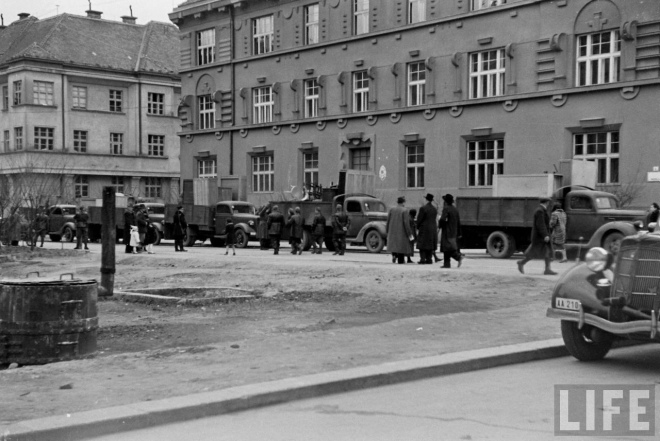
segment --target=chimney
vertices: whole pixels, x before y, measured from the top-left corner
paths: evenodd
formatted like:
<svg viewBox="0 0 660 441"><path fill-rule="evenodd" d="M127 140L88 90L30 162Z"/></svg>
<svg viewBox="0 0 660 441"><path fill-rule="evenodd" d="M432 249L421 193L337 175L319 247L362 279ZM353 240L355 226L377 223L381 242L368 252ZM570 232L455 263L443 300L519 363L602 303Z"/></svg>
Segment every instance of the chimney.
<svg viewBox="0 0 660 441"><path fill-rule="evenodd" d="M19 16L19 20L23 20L29 17L31 15L28 13L19 13L18 16Z"/></svg>
<svg viewBox="0 0 660 441"><path fill-rule="evenodd" d="M84 11L87 13L87 17L89 18L96 19L101 19L102 12L98 11L96 11L89 9L91 10Z"/></svg>
<svg viewBox="0 0 660 441"><path fill-rule="evenodd" d="M121 16L123 23L135 25L137 17L129 16Z"/></svg>

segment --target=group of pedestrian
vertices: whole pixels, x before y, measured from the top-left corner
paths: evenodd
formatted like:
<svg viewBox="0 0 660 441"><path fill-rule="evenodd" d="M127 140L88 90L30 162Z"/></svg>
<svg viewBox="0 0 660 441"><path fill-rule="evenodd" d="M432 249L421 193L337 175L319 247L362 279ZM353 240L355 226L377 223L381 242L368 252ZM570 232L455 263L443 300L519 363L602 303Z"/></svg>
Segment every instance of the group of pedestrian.
<svg viewBox="0 0 660 441"><path fill-rule="evenodd" d="M430 194L425 195L426 203L420 207L418 211L414 209L409 210L405 208L406 199L403 195L397 198L397 205L389 211L386 225L387 239L387 249L392 255L392 262L400 264L411 263L415 245L419 251L420 257L418 264L431 264L440 260L435 254L438 246L438 230L442 231L440 243L440 249L443 254L443 268L451 268L451 259L456 260L460 268L463 258L458 242L460 235L460 218L458 212L454 206L454 197L450 193L443 196L443 210L438 220L438 211L434 203L434 195Z"/></svg>
<svg viewBox="0 0 660 441"><path fill-rule="evenodd" d="M135 201L131 198L129 198L124 214L124 222L123 239L125 246L125 253L130 254L138 254L146 251L149 254L154 254L153 245L158 240L158 233L155 227L149 219L148 210L144 204L135 205Z"/></svg>

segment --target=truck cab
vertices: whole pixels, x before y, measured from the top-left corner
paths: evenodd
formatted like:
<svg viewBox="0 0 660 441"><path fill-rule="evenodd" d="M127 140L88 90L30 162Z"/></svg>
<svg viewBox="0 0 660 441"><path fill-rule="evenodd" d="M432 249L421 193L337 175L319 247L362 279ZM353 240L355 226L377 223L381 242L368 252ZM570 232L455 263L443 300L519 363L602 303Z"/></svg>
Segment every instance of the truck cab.
<svg viewBox="0 0 660 441"><path fill-rule="evenodd" d="M62 240L69 242L74 241L76 229L74 218L77 208L75 205L62 205L49 206L48 213L49 236L52 242L58 242Z"/></svg>
<svg viewBox="0 0 660 441"><path fill-rule="evenodd" d="M235 226L235 245L240 248L245 248L250 240L256 240L256 228L258 224L258 217L256 214L256 208L252 203L237 201L221 201L215 205L215 234L211 241L214 246L222 246L226 237L226 225L227 219L231 218Z"/></svg>
<svg viewBox="0 0 660 441"><path fill-rule="evenodd" d="M336 206L337 202L343 198L344 200L343 206L350 220L350 227L347 233L347 241L352 245L359 245L364 244L370 252L379 252L384 248L387 234L385 228L387 217L387 208L383 202L369 195L346 195L336 197L333 206Z"/></svg>

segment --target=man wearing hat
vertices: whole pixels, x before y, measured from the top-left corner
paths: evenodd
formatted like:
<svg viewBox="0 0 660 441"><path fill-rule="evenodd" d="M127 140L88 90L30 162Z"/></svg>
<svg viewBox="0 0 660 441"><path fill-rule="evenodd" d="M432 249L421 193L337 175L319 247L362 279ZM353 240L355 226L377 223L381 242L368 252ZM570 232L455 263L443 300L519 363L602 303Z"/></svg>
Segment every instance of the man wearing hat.
<svg viewBox="0 0 660 441"><path fill-rule="evenodd" d="M346 248L346 237L348 230L350 227L350 219L346 213L345 213L341 204L336 204L336 212L332 215L331 222L333 228L332 241L335 248L333 255L344 255Z"/></svg>
<svg viewBox="0 0 660 441"><path fill-rule="evenodd" d="M280 242L281 236L285 222L284 217L279 211L279 207L277 205L273 205L271 213L267 216L267 225L268 233L272 246L274 250L274 255L279 255Z"/></svg>
<svg viewBox="0 0 660 441"><path fill-rule="evenodd" d="M550 265L552 253L550 242L550 233L548 208L552 199L545 197L541 197L539 206L534 213L531 237L531 243L525 252L525 257L517 262L518 270L524 274L524 265L529 261L533 259L544 259L545 263L544 275L556 275L557 273L551 270Z"/></svg>
<svg viewBox="0 0 660 441"><path fill-rule="evenodd" d="M183 206L179 205L173 217L173 236L175 244L175 251L180 252L184 252L188 251L183 248L183 240L185 236L187 228L187 224L183 210Z"/></svg>
<svg viewBox="0 0 660 441"><path fill-rule="evenodd" d="M434 195L428 193L425 197L427 203L420 208L417 218L416 226L418 231L417 246L420 252L420 260L417 264L432 264L433 251L435 250L437 233L436 221L437 217L437 210L433 204Z"/></svg>
<svg viewBox="0 0 660 441"><path fill-rule="evenodd" d="M458 244L458 240L461 236L461 230L460 217L458 211L454 206L454 198L452 194L447 194L441 197L443 198L443 210L439 222L439 227L442 231L441 242L441 252L443 252L444 258L443 268L451 268L451 257L458 262L458 267L461 267L463 256L460 252Z"/></svg>
<svg viewBox="0 0 660 441"><path fill-rule="evenodd" d="M411 238L413 238L412 230L409 213L405 206L405 197L401 196L397 200L397 205L389 210L386 226L387 240L387 249L392 255L394 260L399 264L405 264L405 257L412 254L412 247Z"/></svg>

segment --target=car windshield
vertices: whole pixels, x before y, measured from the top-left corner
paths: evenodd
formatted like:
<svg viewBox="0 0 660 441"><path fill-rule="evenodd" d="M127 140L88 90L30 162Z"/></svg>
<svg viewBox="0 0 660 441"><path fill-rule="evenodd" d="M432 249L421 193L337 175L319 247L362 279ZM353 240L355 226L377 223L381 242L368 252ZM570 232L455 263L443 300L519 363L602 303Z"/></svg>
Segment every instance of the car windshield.
<svg viewBox="0 0 660 441"><path fill-rule="evenodd" d="M148 213L153 214L164 214L165 210L164 206L148 206Z"/></svg>
<svg viewBox="0 0 660 441"><path fill-rule="evenodd" d="M379 212L386 213L387 211L386 207L385 206L382 202L378 201L371 201L369 202L364 202L364 211L367 212Z"/></svg>
<svg viewBox="0 0 660 441"><path fill-rule="evenodd" d="M75 215L76 213L76 208L74 207L62 207L62 211L63 215Z"/></svg>
<svg viewBox="0 0 660 441"><path fill-rule="evenodd" d="M595 200L596 200L596 204L599 209L611 209L618 208L617 200L615 198L611 197L596 197Z"/></svg>
<svg viewBox="0 0 660 441"><path fill-rule="evenodd" d="M236 214L250 214L255 215L256 211L255 207L252 205L236 205L232 207L233 209L233 213Z"/></svg>

